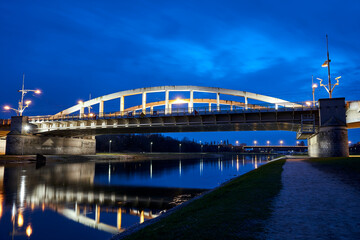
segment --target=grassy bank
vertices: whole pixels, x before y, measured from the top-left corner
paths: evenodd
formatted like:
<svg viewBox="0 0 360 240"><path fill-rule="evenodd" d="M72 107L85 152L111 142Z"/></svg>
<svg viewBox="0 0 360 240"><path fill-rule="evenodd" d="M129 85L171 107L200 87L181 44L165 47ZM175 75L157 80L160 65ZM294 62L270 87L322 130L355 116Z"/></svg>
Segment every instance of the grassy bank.
<svg viewBox="0 0 360 240"><path fill-rule="evenodd" d="M264 220L270 216L271 212L271 202L281 189L281 178L282 166L286 160L279 160L262 166L258 169L233 180L223 186L196 200L181 208L168 216L161 219L157 222L142 229L122 239L254 239L258 234L262 232Z"/></svg>

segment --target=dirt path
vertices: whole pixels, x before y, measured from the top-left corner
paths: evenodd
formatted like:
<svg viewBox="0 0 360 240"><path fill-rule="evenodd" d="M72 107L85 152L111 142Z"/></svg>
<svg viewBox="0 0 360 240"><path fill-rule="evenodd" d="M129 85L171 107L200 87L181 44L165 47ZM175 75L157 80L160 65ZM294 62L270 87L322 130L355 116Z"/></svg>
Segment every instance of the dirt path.
<svg viewBox="0 0 360 240"><path fill-rule="evenodd" d="M274 212L267 225L265 239L360 239L360 192L351 186L342 182L334 175L323 172L313 167L309 163L299 160L287 160L283 167L282 180L283 188L274 203Z"/></svg>

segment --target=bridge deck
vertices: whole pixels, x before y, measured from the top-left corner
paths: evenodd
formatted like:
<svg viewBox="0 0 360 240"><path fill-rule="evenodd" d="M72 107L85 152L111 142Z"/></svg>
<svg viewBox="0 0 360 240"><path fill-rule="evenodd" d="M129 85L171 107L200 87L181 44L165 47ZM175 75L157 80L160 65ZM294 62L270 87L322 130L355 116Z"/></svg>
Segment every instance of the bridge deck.
<svg viewBox="0 0 360 240"><path fill-rule="evenodd" d="M242 109L206 111L195 111L191 113L184 111L173 111L170 115L163 112L147 112L146 114L128 115L115 114L115 113L104 114L102 118L94 117L66 116L55 118L54 117L30 118L30 122L36 126L33 131L33 133L45 135L68 136L82 136L110 134L133 133L184 132L215 131L240 131L275 130L298 131L305 116L311 117L315 120L316 126L318 123L318 108L307 107L303 108L256 109Z"/></svg>

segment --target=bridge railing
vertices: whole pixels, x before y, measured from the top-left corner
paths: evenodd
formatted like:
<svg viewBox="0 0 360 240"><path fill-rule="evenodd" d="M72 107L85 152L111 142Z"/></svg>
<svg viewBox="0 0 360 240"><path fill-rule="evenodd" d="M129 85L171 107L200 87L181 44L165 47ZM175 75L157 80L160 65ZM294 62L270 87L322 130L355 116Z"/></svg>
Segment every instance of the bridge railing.
<svg viewBox="0 0 360 240"><path fill-rule="evenodd" d="M0 119L0 125L11 125L11 119Z"/></svg>
<svg viewBox="0 0 360 240"><path fill-rule="evenodd" d="M312 110L316 110L319 108L316 106L306 105L302 102L293 107L289 107L288 105L281 105L279 104L275 106L272 104L257 105L249 104L243 107L237 106L216 106L209 108L210 107L179 108L157 109L147 109L145 110L139 109L131 111L99 113L90 113L65 115L57 116L52 115L44 116L33 116L28 118L30 122L64 121L93 120L105 119L134 118L154 117L175 116L191 116L203 115L216 114L237 113L260 112L274 112L291 111Z"/></svg>

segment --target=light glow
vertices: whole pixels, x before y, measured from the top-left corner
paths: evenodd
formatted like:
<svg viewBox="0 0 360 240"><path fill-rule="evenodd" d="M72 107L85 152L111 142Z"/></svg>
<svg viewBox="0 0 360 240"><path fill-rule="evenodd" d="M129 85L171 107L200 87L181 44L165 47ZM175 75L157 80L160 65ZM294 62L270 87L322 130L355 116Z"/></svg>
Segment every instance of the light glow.
<svg viewBox="0 0 360 240"><path fill-rule="evenodd" d="M311 103L312 102L308 101L305 103L307 106L311 106Z"/></svg>
<svg viewBox="0 0 360 240"><path fill-rule="evenodd" d="M27 105L29 105L31 102L31 100L28 100L24 103Z"/></svg>
<svg viewBox="0 0 360 240"><path fill-rule="evenodd" d="M22 227L24 222L23 216L21 212L20 212L18 216L18 220L17 223L19 227Z"/></svg>
<svg viewBox="0 0 360 240"><path fill-rule="evenodd" d="M317 84L313 84L312 87L313 88L317 88L319 86Z"/></svg>
<svg viewBox="0 0 360 240"><path fill-rule="evenodd" d="M174 100L172 104L181 104L188 103L188 102L180 98L176 98L178 99Z"/></svg>
<svg viewBox="0 0 360 240"><path fill-rule="evenodd" d="M5 111L6 110L10 110L10 107L8 106L4 106Z"/></svg>
<svg viewBox="0 0 360 240"><path fill-rule="evenodd" d="M29 226L26 228L26 234L29 238L32 233L32 230L31 225L27 225Z"/></svg>
<svg viewBox="0 0 360 240"><path fill-rule="evenodd" d="M41 94L41 91L40 90L36 90L35 93L37 94Z"/></svg>
<svg viewBox="0 0 360 240"><path fill-rule="evenodd" d="M83 104L83 101L79 100L81 101L78 101L78 104Z"/></svg>

